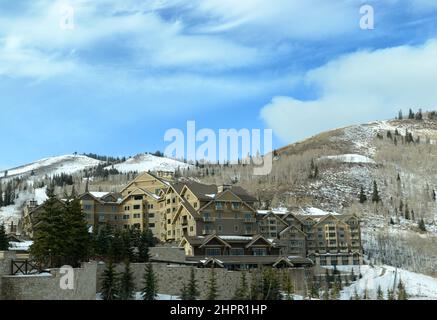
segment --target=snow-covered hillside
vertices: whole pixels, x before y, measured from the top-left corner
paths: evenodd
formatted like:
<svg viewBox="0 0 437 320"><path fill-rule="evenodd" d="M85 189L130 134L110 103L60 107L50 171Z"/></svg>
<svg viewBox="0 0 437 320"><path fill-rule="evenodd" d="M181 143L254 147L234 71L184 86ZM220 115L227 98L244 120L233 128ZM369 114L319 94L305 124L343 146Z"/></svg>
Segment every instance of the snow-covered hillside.
<svg viewBox="0 0 437 320"><path fill-rule="evenodd" d="M32 174L36 176L40 176L47 175L51 176L63 173L68 174L72 174L88 168L94 167L101 163L101 161L82 155L61 155L63 156L58 156L41 159L32 163L0 172L0 177L4 177L8 178L13 177L18 177Z"/></svg>
<svg viewBox="0 0 437 320"><path fill-rule="evenodd" d="M21 217L23 208L29 200L35 200L38 204L42 204L47 198L46 191L46 187L42 188L38 188L34 190L30 191L31 190L22 191L18 193L18 197L14 200L14 204L9 206L3 207L0 208L0 223L4 223L5 225L9 226L12 221L16 225Z"/></svg>
<svg viewBox="0 0 437 320"><path fill-rule="evenodd" d="M361 297L366 289L371 299L376 299L377 295L377 292L379 285L387 300L387 293L388 289L392 290L397 288L399 282L401 279L405 286L410 299L415 299L426 300L430 299L434 300L437 299L437 279L435 278L418 273L416 273L386 265L378 266L363 265L359 267L357 266L353 267L356 275L361 273L362 277L349 286L344 288L341 293L341 299L348 300L356 291ZM343 271L350 272L352 267L350 266L337 266L338 271Z"/></svg>
<svg viewBox="0 0 437 320"><path fill-rule="evenodd" d="M129 172L160 171L174 172L178 169L187 169L190 165L183 162L163 157L155 156L151 154L140 154L128 159L124 162L111 166L106 167L106 169L110 169L113 167L119 171L124 173Z"/></svg>

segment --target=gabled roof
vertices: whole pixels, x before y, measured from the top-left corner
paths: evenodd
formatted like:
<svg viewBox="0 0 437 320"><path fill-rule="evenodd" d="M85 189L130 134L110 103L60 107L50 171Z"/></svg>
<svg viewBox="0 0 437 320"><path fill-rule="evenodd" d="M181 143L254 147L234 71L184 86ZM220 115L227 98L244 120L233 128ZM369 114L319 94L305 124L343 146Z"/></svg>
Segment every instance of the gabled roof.
<svg viewBox="0 0 437 320"><path fill-rule="evenodd" d="M208 185L199 183L197 182L191 181L189 182L185 182L184 185L181 190L180 193L181 194L183 193L185 189L189 189L199 200L204 201L209 201L214 198L210 195L216 195L218 190L216 185Z"/></svg>
<svg viewBox="0 0 437 320"><path fill-rule="evenodd" d="M265 238L265 237L261 235L256 235L258 236L254 236L252 240L246 245L246 248L248 248L254 245L257 241L262 240L260 241L266 242L264 243L270 246L273 246L273 243Z"/></svg>
<svg viewBox="0 0 437 320"><path fill-rule="evenodd" d="M120 192L121 193L133 185L137 180L146 175L150 176L151 178L155 179L165 185L169 186L170 184L169 182L155 175L149 171L150 172L144 172L140 174L134 179L125 186Z"/></svg>
<svg viewBox="0 0 437 320"><path fill-rule="evenodd" d="M345 224L344 222L340 220L337 216L330 214L327 215L322 217L318 220L318 221L314 226L314 227L318 225L324 221L330 218L334 218L335 219L337 223Z"/></svg>
<svg viewBox="0 0 437 320"><path fill-rule="evenodd" d="M172 223L173 224L179 216L180 212L185 208L190 214L194 219L196 219L200 218L200 214L192 206L189 202L183 199L182 199L176 212L176 213L173 218Z"/></svg>
<svg viewBox="0 0 437 320"><path fill-rule="evenodd" d="M295 229L301 233L306 237L308 236L303 231L299 229L294 226L289 226L283 230L278 234L281 235L287 232L292 229Z"/></svg>
<svg viewBox="0 0 437 320"><path fill-rule="evenodd" d="M205 246L210 242L215 239L222 243L223 245L227 247L232 247L228 243L215 234L214 234L207 236L204 240L202 244L201 244L199 248L201 248Z"/></svg>
<svg viewBox="0 0 437 320"><path fill-rule="evenodd" d="M282 223L287 226L288 226L288 223L285 221L280 217L276 214L272 212L270 212L266 214L263 214L261 220L264 220L270 218L268 217L273 217L275 218Z"/></svg>

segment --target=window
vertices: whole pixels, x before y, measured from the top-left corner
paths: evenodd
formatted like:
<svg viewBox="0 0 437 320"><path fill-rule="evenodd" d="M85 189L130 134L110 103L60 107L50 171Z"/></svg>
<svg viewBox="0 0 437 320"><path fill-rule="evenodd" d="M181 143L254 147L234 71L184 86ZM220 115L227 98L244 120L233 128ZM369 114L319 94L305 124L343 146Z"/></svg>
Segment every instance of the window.
<svg viewBox="0 0 437 320"><path fill-rule="evenodd" d="M153 213L149 213L148 217L150 218L154 218L155 216L155 214Z"/></svg>
<svg viewBox="0 0 437 320"><path fill-rule="evenodd" d="M167 224L171 224L171 219L168 219L167 222Z"/></svg>
<svg viewBox="0 0 437 320"><path fill-rule="evenodd" d="M176 203L176 198L173 198L172 201L172 203Z"/></svg>
<svg viewBox="0 0 437 320"><path fill-rule="evenodd" d="M141 218L141 214L135 214L134 213L133 218L137 219Z"/></svg>
<svg viewBox="0 0 437 320"><path fill-rule="evenodd" d="M124 209L125 211L129 211L130 210L130 206L125 206Z"/></svg>
<svg viewBox="0 0 437 320"><path fill-rule="evenodd" d="M221 232L223 231L223 227L220 225L218 225L218 231Z"/></svg>
<svg viewBox="0 0 437 320"><path fill-rule="evenodd" d="M217 256L221 255L221 249L219 248L206 248L205 251L205 255L210 256Z"/></svg>
<svg viewBox="0 0 437 320"><path fill-rule="evenodd" d="M198 204L196 201L194 204L194 208L197 208Z"/></svg>
<svg viewBox="0 0 437 320"><path fill-rule="evenodd" d="M239 226L237 225L234 226L234 231L237 232L239 231Z"/></svg>
<svg viewBox="0 0 437 320"><path fill-rule="evenodd" d="M240 208L240 203L238 202L232 202L232 209L235 210L239 210Z"/></svg>
<svg viewBox="0 0 437 320"><path fill-rule="evenodd" d="M124 214L123 216L123 220L128 220L129 218L129 214Z"/></svg>
<svg viewBox="0 0 437 320"><path fill-rule="evenodd" d="M191 233L192 232L194 231L194 227L192 225L190 228Z"/></svg>
<svg viewBox="0 0 437 320"><path fill-rule="evenodd" d="M266 256L267 254L267 249L265 248L253 248L252 251L253 251L253 255L256 256Z"/></svg>
<svg viewBox="0 0 437 320"><path fill-rule="evenodd" d="M112 212L117 212L117 207L116 206L112 206Z"/></svg>
<svg viewBox="0 0 437 320"><path fill-rule="evenodd" d="M215 206L216 208L216 210L223 210L223 202L216 202Z"/></svg>
<svg viewBox="0 0 437 320"><path fill-rule="evenodd" d="M99 221L105 221L105 215L103 214L99 214Z"/></svg>
<svg viewBox="0 0 437 320"><path fill-rule="evenodd" d="M155 189L155 194L158 195L160 191L160 189Z"/></svg>
<svg viewBox="0 0 437 320"><path fill-rule="evenodd" d="M149 223L149 228L154 228L155 227L155 223Z"/></svg>
<svg viewBox="0 0 437 320"><path fill-rule="evenodd" d="M134 200L143 200L143 196L141 195L136 195L135 197L134 195Z"/></svg>
<svg viewBox="0 0 437 320"><path fill-rule="evenodd" d="M172 200L168 199L167 200L167 204L170 204L170 201Z"/></svg>
<svg viewBox="0 0 437 320"><path fill-rule="evenodd" d="M244 249L242 248L232 248L230 251L230 255L235 256L240 256L244 255Z"/></svg>
<svg viewBox="0 0 437 320"><path fill-rule="evenodd" d="M134 205L133 208L135 210L140 210L141 209L141 205Z"/></svg>
<svg viewBox="0 0 437 320"><path fill-rule="evenodd" d="M92 209L92 205L85 205L84 208L84 210L91 210Z"/></svg>

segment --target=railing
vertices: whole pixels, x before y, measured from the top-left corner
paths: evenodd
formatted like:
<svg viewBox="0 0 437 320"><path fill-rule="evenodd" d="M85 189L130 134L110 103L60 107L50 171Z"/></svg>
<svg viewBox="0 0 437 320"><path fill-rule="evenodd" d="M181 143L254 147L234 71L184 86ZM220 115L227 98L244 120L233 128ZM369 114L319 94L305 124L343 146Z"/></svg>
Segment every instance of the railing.
<svg viewBox="0 0 437 320"><path fill-rule="evenodd" d="M27 260L11 260L11 275L23 274L24 275L39 273L40 273L41 269L41 265L40 267L35 261L29 260L25 259Z"/></svg>

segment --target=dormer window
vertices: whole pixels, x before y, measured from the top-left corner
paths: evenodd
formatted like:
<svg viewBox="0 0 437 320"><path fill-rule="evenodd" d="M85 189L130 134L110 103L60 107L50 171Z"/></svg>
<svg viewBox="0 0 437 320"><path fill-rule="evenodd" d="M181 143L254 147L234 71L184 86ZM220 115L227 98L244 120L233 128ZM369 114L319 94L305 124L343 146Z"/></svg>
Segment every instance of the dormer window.
<svg viewBox="0 0 437 320"><path fill-rule="evenodd" d="M223 206L224 208L223 203L224 202L216 202L215 204L216 210L223 210Z"/></svg>
<svg viewBox="0 0 437 320"><path fill-rule="evenodd" d="M235 210L239 210L241 205L240 204L239 202L232 202L232 209Z"/></svg>

